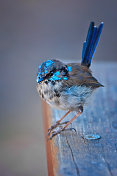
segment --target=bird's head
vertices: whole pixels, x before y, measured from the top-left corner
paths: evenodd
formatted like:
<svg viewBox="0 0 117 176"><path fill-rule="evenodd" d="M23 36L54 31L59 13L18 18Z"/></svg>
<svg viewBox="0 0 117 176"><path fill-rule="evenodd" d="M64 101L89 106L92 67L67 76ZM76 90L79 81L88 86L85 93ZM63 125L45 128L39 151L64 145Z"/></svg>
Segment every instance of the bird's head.
<svg viewBox="0 0 117 176"><path fill-rule="evenodd" d="M38 67L37 80L36 80L39 84L47 79L48 80L54 81L58 81L62 79L67 80L69 75L71 71L71 68L61 62L57 60L48 60L44 62Z"/></svg>

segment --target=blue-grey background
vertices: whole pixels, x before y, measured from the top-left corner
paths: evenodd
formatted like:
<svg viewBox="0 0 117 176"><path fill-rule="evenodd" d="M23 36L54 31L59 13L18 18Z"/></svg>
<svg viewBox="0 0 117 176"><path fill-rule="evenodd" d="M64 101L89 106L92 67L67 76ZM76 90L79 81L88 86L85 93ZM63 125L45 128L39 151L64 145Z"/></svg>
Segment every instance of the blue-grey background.
<svg viewBox="0 0 117 176"><path fill-rule="evenodd" d="M104 29L98 47L94 56L94 62L109 61L113 61L117 60L116 54L117 48L117 0L112 0L110 1L104 0L39 0L0 0L0 135L1 139L0 146L0 176L47 176L44 140L43 139L43 130L40 99L36 91L36 74L38 65L45 60L52 58L59 58L70 61L77 61L81 59L82 44L85 39L90 21L94 20L97 25L102 21L104 21Z"/></svg>

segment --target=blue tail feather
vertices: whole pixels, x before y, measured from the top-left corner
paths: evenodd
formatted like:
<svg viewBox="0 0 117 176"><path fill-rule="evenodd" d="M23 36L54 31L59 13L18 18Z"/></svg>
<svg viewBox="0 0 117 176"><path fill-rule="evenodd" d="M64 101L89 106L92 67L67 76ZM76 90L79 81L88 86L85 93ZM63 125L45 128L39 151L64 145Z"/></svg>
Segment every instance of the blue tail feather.
<svg viewBox="0 0 117 176"><path fill-rule="evenodd" d="M89 28L86 40L83 44L82 56L82 60L81 64L87 66L88 68L91 64L91 61L93 57L95 50L99 40L101 32L102 32L103 24L103 22L100 24L98 28L95 26L94 27L94 22L91 22Z"/></svg>
<svg viewBox="0 0 117 176"><path fill-rule="evenodd" d="M94 22L91 22L89 28L86 40L83 45L82 55L82 59L83 58L87 58L86 57L90 44L93 32L94 24ZM84 62L88 61L86 59L84 61Z"/></svg>
<svg viewBox="0 0 117 176"><path fill-rule="evenodd" d="M91 51L92 52L95 41L97 32L97 28L98 27L94 26L92 38L90 44L90 46L87 53L86 58L88 64L89 60L89 59L91 55Z"/></svg>
<svg viewBox="0 0 117 176"><path fill-rule="evenodd" d="M103 26L104 23L102 21L100 25L98 28L96 37L94 45L92 51L90 61L90 63L92 59L96 48L101 34Z"/></svg>

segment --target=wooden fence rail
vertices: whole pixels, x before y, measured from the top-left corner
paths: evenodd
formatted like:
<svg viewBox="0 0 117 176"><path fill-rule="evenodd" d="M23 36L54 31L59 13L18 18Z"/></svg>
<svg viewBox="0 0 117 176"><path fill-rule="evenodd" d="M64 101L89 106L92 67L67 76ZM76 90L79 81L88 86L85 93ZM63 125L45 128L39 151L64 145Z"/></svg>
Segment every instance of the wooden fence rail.
<svg viewBox="0 0 117 176"><path fill-rule="evenodd" d="M71 131L67 131L63 132L59 135L56 136L50 141L47 140L47 129L61 117L65 112L49 108L49 106L45 103L43 103L43 112L44 122L45 136L47 156L48 172L48 176L117 176L117 63L110 63L106 64L105 63L101 64L94 64L93 71L95 77L106 87L102 88L99 88L91 99L91 101L88 105L84 110L83 114L74 121L72 125L78 132ZM86 137L93 134L100 136L102 138L95 140ZM68 116L67 120L72 119L74 112Z"/></svg>

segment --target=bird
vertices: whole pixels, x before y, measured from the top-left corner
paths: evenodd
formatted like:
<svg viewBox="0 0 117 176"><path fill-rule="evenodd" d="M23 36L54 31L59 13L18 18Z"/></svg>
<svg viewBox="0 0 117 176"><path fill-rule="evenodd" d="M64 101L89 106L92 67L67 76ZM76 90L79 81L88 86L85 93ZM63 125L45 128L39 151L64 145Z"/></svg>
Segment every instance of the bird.
<svg viewBox="0 0 117 176"><path fill-rule="evenodd" d="M62 61L55 59L51 59L44 62L40 65L39 64L38 71L36 80L37 82L37 90L42 99L48 103L51 106L58 109L65 110L68 112L62 117L53 125L48 129L48 136L50 140L55 136L59 134L63 131L67 130L67 127L79 116L83 113L83 108L95 90L100 87L105 87L100 83L99 83L97 79L93 76L91 71L89 67L91 66L91 62L96 48L99 41L100 37L103 27L103 22L100 23L98 27L97 27L93 21L90 23L86 39L83 44L82 54L82 58L81 63L63 63ZM76 114L70 121L62 122L64 123L60 122L70 113L72 112L75 110ZM61 128L57 128L61 125L63 125Z"/></svg>

